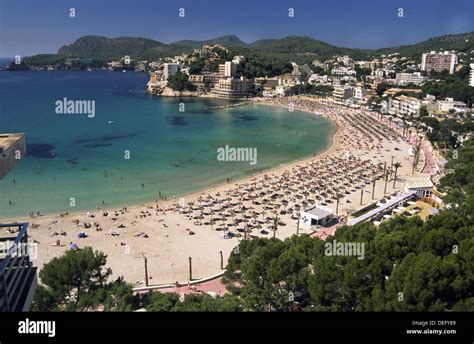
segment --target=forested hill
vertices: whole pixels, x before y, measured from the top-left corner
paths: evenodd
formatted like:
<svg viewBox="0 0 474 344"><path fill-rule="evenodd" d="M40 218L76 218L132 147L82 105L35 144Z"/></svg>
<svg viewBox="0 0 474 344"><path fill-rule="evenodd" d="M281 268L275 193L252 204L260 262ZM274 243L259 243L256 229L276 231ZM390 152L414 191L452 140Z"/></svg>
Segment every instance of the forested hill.
<svg viewBox="0 0 474 344"><path fill-rule="evenodd" d="M164 57L169 57L189 52L205 43L225 45L235 51L244 53L249 51L264 55L270 55L286 61L309 62L315 59L325 59L337 55L348 55L354 58L361 59L398 52L402 55L415 57L419 58L423 52L435 50L453 50L469 52L474 49L474 32L434 37L416 44L372 50L368 49L358 49L339 47L305 36L291 36L278 39L264 39L248 44L233 34L203 41L189 40L183 40L168 44L160 42L155 40L137 37L125 37L109 38L101 36L85 36L78 39L72 44L61 47L58 51L57 55L65 57L85 57L105 61L117 60L127 55L134 59L141 59L154 60Z"/></svg>

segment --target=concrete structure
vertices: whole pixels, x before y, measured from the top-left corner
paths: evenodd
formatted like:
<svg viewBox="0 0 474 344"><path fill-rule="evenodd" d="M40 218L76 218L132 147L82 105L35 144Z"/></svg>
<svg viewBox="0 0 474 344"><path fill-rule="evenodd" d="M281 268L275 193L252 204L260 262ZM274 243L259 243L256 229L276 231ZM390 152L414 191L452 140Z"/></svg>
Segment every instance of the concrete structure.
<svg viewBox="0 0 474 344"><path fill-rule="evenodd" d="M343 103L348 99L352 97L353 97L353 91L351 87L346 87L336 86L338 87L334 87L333 93L332 95L335 101L341 103Z"/></svg>
<svg viewBox="0 0 474 344"><path fill-rule="evenodd" d="M470 65L470 70L469 85L472 87L474 87L474 63L473 63L471 64Z"/></svg>
<svg viewBox="0 0 474 344"><path fill-rule="evenodd" d="M230 61L226 61L224 64L220 64L218 67L219 74L223 77L234 77L236 74L236 70L237 64Z"/></svg>
<svg viewBox="0 0 474 344"><path fill-rule="evenodd" d="M246 98L249 94L251 81L242 77L239 79L231 78L219 79L218 83L215 86L211 91L215 96L222 98L232 99L237 98Z"/></svg>
<svg viewBox="0 0 474 344"><path fill-rule="evenodd" d="M311 226L319 225L324 226L330 223L334 218L334 214L330 208L323 206L319 205L315 205L314 207L304 211L300 211L300 221L302 225Z"/></svg>
<svg viewBox="0 0 474 344"><path fill-rule="evenodd" d="M377 203L378 207L356 218L351 219L347 224L347 225L351 226L368 221L371 221L375 219L383 216L383 214L391 213L394 209L402 205L406 202L416 197L416 193L413 191L409 192L392 198L386 202L382 204L381 202Z"/></svg>
<svg viewBox="0 0 474 344"><path fill-rule="evenodd" d="M162 77L163 75L163 80L167 81L169 77L174 75L177 73L178 69L178 64L176 63L166 63L164 64L163 65L163 72Z"/></svg>
<svg viewBox="0 0 474 344"><path fill-rule="evenodd" d="M418 115L422 104L421 100L416 98L402 95L389 100L388 107L388 113L394 115L401 117L412 114L414 115Z"/></svg>
<svg viewBox="0 0 474 344"><path fill-rule="evenodd" d="M404 85L412 83L413 84L417 85L421 84L425 82L427 78L423 76L418 72L414 72L416 73L396 73L395 83L398 85Z"/></svg>
<svg viewBox="0 0 474 344"><path fill-rule="evenodd" d="M356 75L356 71L353 69L349 67L337 67L339 68L334 68L331 70L331 74L336 75L342 76L343 75Z"/></svg>
<svg viewBox="0 0 474 344"><path fill-rule="evenodd" d="M458 63L458 59L456 54L446 51L443 53L438 53L434 51L429 52L431 53L426 53L422 54L421 70L429 72L433 70L436 72L441 72L444 70L448 70L450 74L454 73L455 67Z"/></svg>
<svg viewBox="0 0 474 344"><path fill-rule="evenodd" d="M452 98L447 98L444 100L439 100L437 101L438 109L439 111L444 112L448 112L451 110L460 111L464 111L467 109L467 105L465 103L458 101L454 101L454 99Z"/></svg>
<svg viewBox="0 0 474 344"><path fill-rule="evenodd" d="M271 89L275 89L276 87L279 83L279 79L275 77L271 78L265 77L258 77L260 78L255 78L255 84L256 84L263 87L263 88L267 90Z"/></svg>
<svg viewBox="0 0 474 344"><path fill-rule="evenodd" d="M209 86L212 87L218 83L222 78L220 74L218 73L203 73L204 81L204 83L208 83Z"/></svg>
<svg viewBox="0 0 474 344"><path fill-rule="evenodd" d="M0 134L0 180L12 169L15 164L25 156L26 152L26 148L25 133L19 133L17 134Z"/></svg>

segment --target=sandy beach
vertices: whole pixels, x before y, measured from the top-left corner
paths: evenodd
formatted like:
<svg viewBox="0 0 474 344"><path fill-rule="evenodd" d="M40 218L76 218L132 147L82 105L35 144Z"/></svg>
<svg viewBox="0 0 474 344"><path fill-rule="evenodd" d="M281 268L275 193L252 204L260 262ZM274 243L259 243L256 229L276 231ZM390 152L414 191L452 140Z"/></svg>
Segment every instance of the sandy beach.
<svg viewBox="0 0 474 344"><path fill-rule="evenodd" d="M406 177L412 173L412 161L406 157L410 144L401 138L394 130L379 122L376 114L363 110L352 109L305 98L282 98L277 100L255 100L259 104L291 108L323 116L335 123L337 127L330 146L320 154L235 181L231 181L191 194L171 200L107 209L65 214L53 214L30 218L2 218L2 223L29 222L30 241L37 243L39 255L33 262L39 267L69 249L68 245L75 242L80 248L90 246L108 254L108 266L112 268L114 277L124 276L125 280L136 286L144 286L144 255L148 259L149 284L171 283L175 281L186 282L189 277L189 257L192 258L193 279L203 278L221 272L221 252L225 263L231 251L240 241L254 237L272 237L274 220L277 215L279 224L275 236L281 240L296 233L298 211L318 202L337 211L343 224L347 214L384 196L384 165L388 168L397 161L403 165L398 169L395 189L391 178L387 183L386 194L401 190ZM313 229L300 227L300 233L311 233ZM376 179L374 195L372 200L372 179ZM79 232L85 232L85 238L78 238ZM363 194L362 206L359 202ZM336 200L339 194L338 207Z"/></svg>

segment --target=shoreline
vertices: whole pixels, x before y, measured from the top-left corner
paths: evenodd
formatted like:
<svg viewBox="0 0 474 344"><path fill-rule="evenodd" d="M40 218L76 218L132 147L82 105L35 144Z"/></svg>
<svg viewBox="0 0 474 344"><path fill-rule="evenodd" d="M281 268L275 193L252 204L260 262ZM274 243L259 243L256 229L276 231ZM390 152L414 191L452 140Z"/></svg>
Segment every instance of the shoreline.
<svg viewBox="0 0 474 344"><path fill-rule="evenodd" d="M73 216L82 215L89 212L96 212L98 211L111 212L119 208L125 207L129 210L135 210L142 207L148 207L151 205L157 205L161 207L168 206L179 201L182 198L189 198L198 197L203 194L210 193L220 188L224 187L233 188L239 184L251 181L252 179L261 177L267 174L278 172L285 169L293 167L305 162L315 161L333 153L340 148L340 137L342 129L336 121L325 116L321 116L333 124L335 128L330 137L328 145L319 152L281 165L252 174L233 180L229 183L224 181L217 184L212 184L198 190L182 194L176 194L175 198L167 200L160 200L157 202L154 200L148 200L141 203L128 203L109 207L87 208L80 210L68 212L66 216ZM57 217L61 217L66 213L55 212L47 213L43 213L39 216L31 217L27 215L13 216L0 216L0 221L10 220L9 223L15 223L10 221L16 219L26 220L32 222L36 219L48 219ZM272 106L285 109L285 107L275 104L269 104L261 101L259 97L243 105L259 105ZM295 109L298 111L307 113L308 115L317 116L311 111L303 109ZM21 220L14 220L18 222Z"/></svg>

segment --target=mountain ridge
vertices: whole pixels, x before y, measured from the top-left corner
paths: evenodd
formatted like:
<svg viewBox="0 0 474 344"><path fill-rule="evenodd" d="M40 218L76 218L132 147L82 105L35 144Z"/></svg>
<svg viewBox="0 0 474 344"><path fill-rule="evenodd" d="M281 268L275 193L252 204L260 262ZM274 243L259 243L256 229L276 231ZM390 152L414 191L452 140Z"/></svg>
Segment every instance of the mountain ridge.
<svg viewBox="0 0 474 344"><path fill-rule="evenodd" d="M111 38L103 36L88 35L79 38L71 44L62 46L58 50L58 55L70 57L88 57L101 60L115 60L127 55L134 59L156 59L190 52L205 43L220 44L237 51L253 50L258 53L275 55L289 60L302 61L318 58L322 59L341 54L357 58L361 58L398 52L403 55L418 57L423 52L434 50L450 50L467 51L474 50L474 32L436 36L418 43L377 49L365 49L341 47L307 36L289 36L281 38L267 39L261 39L251 43L244 42L236 35L227 35L205 40L182 40L170 43L165 43L152 39L140 37L117 37Z"/></svg>

